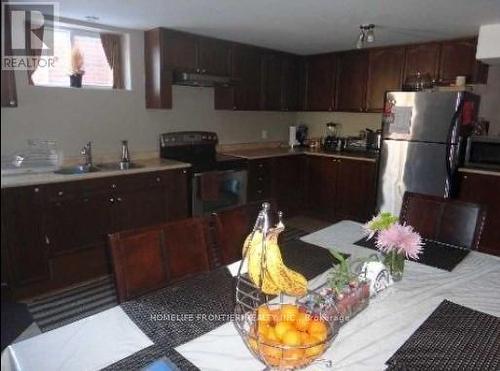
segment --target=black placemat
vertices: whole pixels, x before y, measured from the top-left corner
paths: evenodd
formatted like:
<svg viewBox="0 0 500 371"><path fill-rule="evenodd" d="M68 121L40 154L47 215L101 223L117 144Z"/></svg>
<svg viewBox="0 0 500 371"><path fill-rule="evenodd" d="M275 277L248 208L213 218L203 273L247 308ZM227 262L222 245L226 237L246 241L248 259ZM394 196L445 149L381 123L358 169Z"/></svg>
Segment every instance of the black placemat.
<svg viewBox="0 0 500 371"><path fill-rule="evenodd" d="M229 315L233 313L234 307L235 279L224 266L213 271L198 275L177 285L167 287L133 300L121 304L122 308L137 326L153 341L154 345L144 349L106 368L108 370L139 369L164 356L168 358L182 370L197 370L197 368L173 349L212 330L229 321ZM322 273L331 267L336 261L328 250L308 244L296 239L285 241L280 247L284 263L290 268L302 273L308 280ZM193 315L193 318L185 318L186 314Z"/></svg>
<svg viewBox="0 0 500 371"><path fill-rule="evenodd" d="M472 370L500 370L500 318L481 312L444 300L436 309L411 336L391 357L386 363L390 370L441 370L445 371Z"/></svg>
<svg viewBox="0 0 500 371"><path fill-rule="evenodd" d="M430 240L424 240L423 251L419 258L416 262L422 264L449 271L451 271L469 254L470 250L445 244ZM353 243L356 245L363 247L369 248L374 250L378 250L375 244L375 238L368 240L365 237Z"/></svg>

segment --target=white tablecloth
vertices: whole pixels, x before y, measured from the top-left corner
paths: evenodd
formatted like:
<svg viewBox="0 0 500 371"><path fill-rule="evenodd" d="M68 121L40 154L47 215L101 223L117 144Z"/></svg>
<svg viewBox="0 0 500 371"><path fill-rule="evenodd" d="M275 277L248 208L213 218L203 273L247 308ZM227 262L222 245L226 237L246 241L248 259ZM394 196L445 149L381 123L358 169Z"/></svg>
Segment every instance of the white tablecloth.
<svg viewBox="0 0 500 371"><path fill-rule="evenodd" d="M5 349L1 356L1 371L54 371L58 370L65 371L83 371L98 370L114 363L136 352L153 344L149 338L137 327L120 307L116 306L110 309L59 328L11 345Z"/></svg>
<svg viewBox="0 0 500 371"><path fill-rule="evenodd" d="M500 258L472 251L452 272L442 270L412 262L407 262L403 279L371 301L370 306L340 329L340 333L323 358L333 360L333 369L354 371L359 370L382 370L386 368L385 362L392 355L432 312L444 298L456 303L500 317ZM232 323L228 323L202 336L176 348L178 352L202 370L262 370L263 365L253 358L238 335ZM302 238L306 242L352 254L354 258L373 254L372 250L352 244L363 236L359 223L344 221ZM310 281L310 287L314 287L325 281L325 274ZM308 367L311 370L329 369L319 363Z"/></svg>

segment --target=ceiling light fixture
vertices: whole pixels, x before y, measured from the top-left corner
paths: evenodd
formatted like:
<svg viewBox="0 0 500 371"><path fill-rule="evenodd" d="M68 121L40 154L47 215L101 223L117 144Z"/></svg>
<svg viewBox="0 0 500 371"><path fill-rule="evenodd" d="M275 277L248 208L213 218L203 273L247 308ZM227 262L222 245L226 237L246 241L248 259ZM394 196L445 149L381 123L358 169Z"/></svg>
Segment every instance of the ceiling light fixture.
<svg viewBox="0 0 500 371"><path fill-rule="evenodd" d="M361 49L365 47L367 43L373 43L375 40L375 36L374 31L375 25L373 24L364 24L360 25L360 32L357 39L356 43L356 47L357 49Z"/></svg>

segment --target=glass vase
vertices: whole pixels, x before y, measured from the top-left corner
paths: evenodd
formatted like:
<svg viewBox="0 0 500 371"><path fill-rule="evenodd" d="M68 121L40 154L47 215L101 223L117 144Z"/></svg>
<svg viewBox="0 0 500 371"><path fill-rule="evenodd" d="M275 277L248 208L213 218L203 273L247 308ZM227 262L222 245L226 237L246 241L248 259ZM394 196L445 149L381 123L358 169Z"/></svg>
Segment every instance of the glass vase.
<svg viewBox="0 0 500 371"><path fill-rule="evenodd" d="M395 251L385 254L384 263L387 267L394 281L400 281L403 277L405 262L405 258L404 254L399 254Z"/></svg>

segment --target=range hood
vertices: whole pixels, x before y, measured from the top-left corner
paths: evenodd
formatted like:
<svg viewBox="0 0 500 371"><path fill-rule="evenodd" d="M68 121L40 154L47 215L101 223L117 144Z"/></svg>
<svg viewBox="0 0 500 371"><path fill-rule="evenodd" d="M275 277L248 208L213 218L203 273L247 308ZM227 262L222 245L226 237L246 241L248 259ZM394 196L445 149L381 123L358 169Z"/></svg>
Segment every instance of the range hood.
<svg viewBox="0 0 500 371"><path fill-rule="evenodd" d="M487 64L492 65L500 65L500 24L491 24L489 25L482 25L479 30L478 43L477 42L476 59L477 59Z"/></svg>
<svg viewBox="0 0 500 371"><path fill-rule="evenodd" d="M226 76L220 76L201 73L189 72L179 72L175 71L173 77L173 84L178 85L198 87L206 87L225 86L229 86L234 85L234 81L230 77Z"/></svg>

